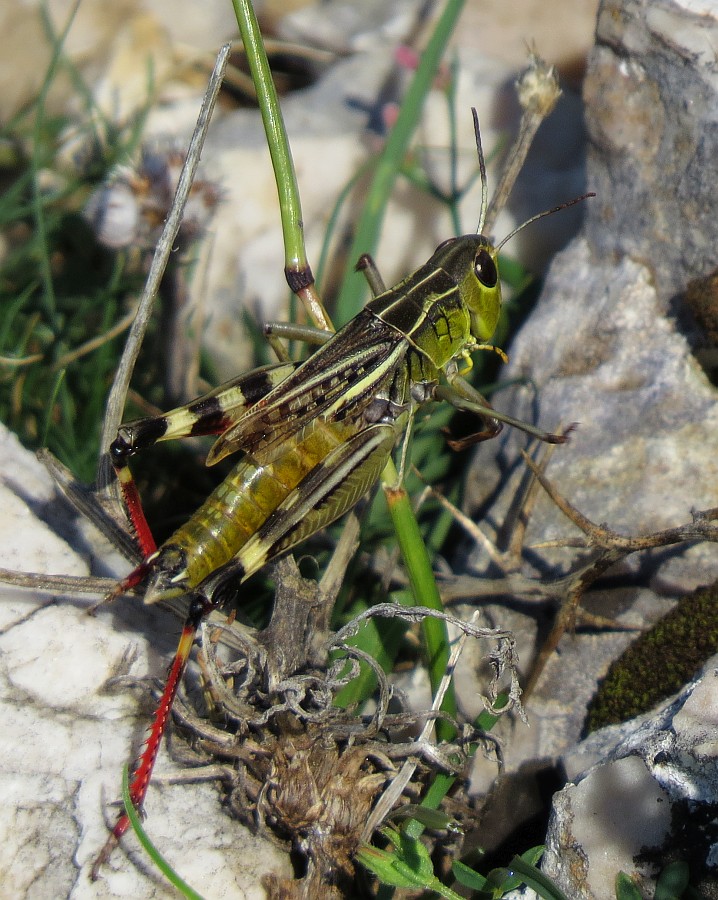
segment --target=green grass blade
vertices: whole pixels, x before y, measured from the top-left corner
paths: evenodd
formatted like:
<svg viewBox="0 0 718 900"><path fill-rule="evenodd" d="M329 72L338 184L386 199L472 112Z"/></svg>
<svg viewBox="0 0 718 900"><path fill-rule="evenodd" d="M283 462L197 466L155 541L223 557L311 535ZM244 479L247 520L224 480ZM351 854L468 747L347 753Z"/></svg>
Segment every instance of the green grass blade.
<svg viewBox="0 0 718 900"><path fill-rule="evenodd" d="M534 866L519 856L515 856L508 867L513 873L521 878L523 882L545 900L568 900L567 896L555 885L553 881Z"/></svg>
<svg viewBox="0 0 718 900"><path fill-rule="evenodd" d="M40 250L38 262L44 286L43 299L47 315L50 319L54 319L56 312L56 303L53 278L50 259L43 198L41 192L39 175L41 166L39 155L45 123L46 100L61 61L64 44L80 4L80 0L75 1L62 31L57 37L52 48L52 55L36 102L36 114L33 130L33 149L30 161L32 180L32 203L35 228L38 239L37 246Z"/></svg>
<svg viewBox="0 0 718 900"><path fill-rule="evenodd" d="M633 881L623 872L619 872L616 877L615 882L615 890L617 900L642 900L641 893Z"/></svg>
<svg viewBox="0 0 718 900"><path fill-rule="evenodd" d="M396 471L391 461L382 476L389 509L416 603L443 612L443 606L434 575L430 556L423 538L409 497L403 487L395 488L390 486L396 479ZM432 693L436 692L447 668L450 653L447 627L445 622L428 616L422 624ZM455 693L451 684L440 708L454 716L457 708ZM454 730L447 722L437 721L436 727L437 737L441 740L451 740L454 736Z"/></svg>
<svg viewBox="0 0 718 900"><path fill-rule="evenodd" d="M48 433L51 425L53 409L56 401L61 389L66 373L64 369L57 373L52 387L50 396L47 403L45 420L43 426L41 438L41 446L46 446Z"/></svg>
<svg viewBox="0 0 718 900"><path fill-rule="evenodd" d="M187 884L166 861L154 845L142 826L139 816L130 798L128 769L126 765L123 770L122 787L122 796L125 810L131 825L141 844L159 870L163 873L173 886L177 888L187 900L203 900L202 896Z"/></svg>
<svg viewBox="0 0 718 900"><path fill-rule="evenodd" d="M398 172L402 164L410 141L420 117L422 106L464 4L464 0L448 0L420 61L419 65L401 106L400 112L377 164L361 218L358 224L348 259L356 261L363 252L373 254L377 247L386 206ZM351 269L344 276L336 308L336 317L341 324L357 314L362 305L365 289L362 278Z"/></svg>
<svg viewBox="0 0 718 900"><path fill-rule="evenodd" d="M232 0L254 85L265 130L279 197L285 253L285 267L300 271L306 268L307 264L302 223L301 205L291 152L276 91L258 23L250 0Z"/></svg>
<svg viewBox="0 0 718 900"><path fill-rule="evenodd" d="M276 90L271 73L259 26L250 0L232 0L236 18L242 38L264 126L278 192L285 253L285 275L292 291L300 298L313 322L319 327L331 330L331 322L314 287L314 280L306 255L300 197L290 148Z"/></svg>

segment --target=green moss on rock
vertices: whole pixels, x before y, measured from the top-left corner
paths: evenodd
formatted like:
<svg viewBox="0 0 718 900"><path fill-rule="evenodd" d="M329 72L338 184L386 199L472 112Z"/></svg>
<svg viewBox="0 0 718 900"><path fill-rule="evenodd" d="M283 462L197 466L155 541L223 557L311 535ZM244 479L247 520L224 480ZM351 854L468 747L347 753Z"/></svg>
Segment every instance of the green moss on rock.
<svg viewBox="0 0 718 900"><path fill-rule="evenodd" d="M681 689L712 654L718 652L718 583L680 599L675 607L639 638L613 663L589 706L583 732L589 733L607 725L626 721L649 710L661 701Z"/></svg>

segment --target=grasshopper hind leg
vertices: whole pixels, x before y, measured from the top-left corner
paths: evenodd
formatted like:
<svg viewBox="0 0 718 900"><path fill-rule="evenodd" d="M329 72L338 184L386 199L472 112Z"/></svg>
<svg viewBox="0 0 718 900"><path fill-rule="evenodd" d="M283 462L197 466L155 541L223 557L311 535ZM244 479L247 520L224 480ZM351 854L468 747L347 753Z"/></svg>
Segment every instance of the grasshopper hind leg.
<svg viewBox="0 0 718 900"><path fill-rule="evenodd" d="M131 801L136 810L141 812L158 753L178 688L185 670L199 625L214 607L212 603L197 593L191 601L189 613L183 627L177 649L168 674L154 717L150 731L141 754L131 776L129 791ZM123 812L119 817L108 839L94 862L90 875L93 881L98 878L101 867L107 862L122 836L128 829L130 822L127 813Z"/></svg>
<svg viewBox="0 0 718 900"><path fill-rule="evenodd" d="M122 425L110 448L110 458L121 489L124 503L142 555L146 559L156 552L157 546L144 513L140 496L128 462L133 456L157 443L200 435L219 435L235 422L249 409L297 369L295 363L283 362L261 367L227 382L190 403L158 416L143 418Z"/></svg>
<svg viewBox="0 0 718 900"><path fill-rule="evenodd" d="M145 516L138 490L129 465L130 458L136 453L159 442L199 434L219 434L296 369L295 363L283 363L278 365L266 366L226 383L190 404L171 411L161 416L136 420L121 427L110 451L111 460L120 485L123 500L143 558L142 562L120 582L106 600L144 585L151 594L153 585L170 580L181 564L169 566L166 552L159 551ZM174 700L200 623L217 605L200 593L191 595L190 607L154 718L145 744L131 778L130 797L134 808L141 810ZM105 845L93 865L91 876L94 880L130 824L124 812L118 819ZM186 589L178 589L178 593L186 593Z"/></svg>

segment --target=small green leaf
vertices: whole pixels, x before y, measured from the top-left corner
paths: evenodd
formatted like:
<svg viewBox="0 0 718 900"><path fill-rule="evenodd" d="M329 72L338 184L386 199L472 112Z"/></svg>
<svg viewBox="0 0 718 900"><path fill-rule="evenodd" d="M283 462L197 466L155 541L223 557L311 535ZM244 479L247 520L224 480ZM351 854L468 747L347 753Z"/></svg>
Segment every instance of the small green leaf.
<svg viewBox="0 0 718 900"><path fill-rule="evenodd" d="M403 832L395 832L398 836L398 844L396 849L402 861L416 873L422 884L427 884L434 879L433 865L427 848L417 839Z"/></svg>
<svg viewBox="0 0 718 900"><path fill-rule="evenodd" d="M459 861L453 862L452 869L455 877L459 883L476 891L481 891L483 896L500 897L523 884L527 884L541 896L550 900L568 900L548 877L535 868L545 850L542 844L525 851L520 857L514 857L509 868L496 868L485 877Z"/></svg>
<svg viewBox="0 0 718 900"><path fill-rule="evenodd" d="M654 896L654 900L676 900L681 897L689 886L690 873L688 864L684 861L677 861L668 864L662 871L658 877Z"/></svg>
<svg viewBox="0 0 718 900"><path fill-rule="evenodd" d="M533 865L529 860L538 861L543 852L544 847L535 847L520 856L514 857L509 866L512 873L521 877L522 882L532 889L545 900L569 900L566 896L552 880Z"/></svg>
<svg viewBox="0 0 718 900"><path fill-rule="evenodd" d="M457 881L464 886L476 891L483 889L486 885L486 878L463 863L457 860L452 863L452 871Z"/></svg>
<svg viewBox="0 0 718 900"><path fill-rule="evenodd" d="M369 845L360 847L356 855L356 860L376 876L383 884L401 888L413 888L425 886L416 880L412 874L399 865L399 861L394 853L385 851Z"/></svg>
<svg viewBox="0 0 718 900"><path fill-rule="evenodd" d="M414 804L406 804L391 812L390 821L399 822L411 818L416 820L426 827L436 831L445 830L454 833L462 833L461 827L457 821L442 811Z"/></svg>
<svg viewBox="0 0 718 900"><path fill-rule="evenodd" d="M356 859L379 878L383 884L401 888L430 890L449 900L461 900L460 896L440 882L433 872L433 867L427 848L418 840L387 826L382 832L394 845L394 851L387 851L368 845L363 845L356 854Z"/></svg>
<svg viewBox="0 0 718 900"><path fill-rule="evenodd" d="M529 865L534 867L537 866L545 851L545 845L537 845L521 854L520 859L527 863Z"/></svg>
<svg viewBox="0 0 718 900"><path fill-rule="evenodd" d="M493 897L499 897L510 890L516 889L521 883L520 879L515 878L510 870L504 867L498 867L491 870L486 877L486 882L485 889L492 891Z"/></svg>
<svg viewBox="0 0 718 900"><path fill-rule="evenodd" d="M642 900L641 894L633 881L623 872L619 872L615 881L616 896L617 900Z"/></svg>
<svg viewBox="0 0 718 900"><path fill-rule="evenodd" d="M368 845L361 847L357 854L357 859L385 883L396 887L415 888L427 888L434 878L433 867L428 851L420 841L389 827L382 828L382 833L394 846L393 851L387 851Z"/></svg>

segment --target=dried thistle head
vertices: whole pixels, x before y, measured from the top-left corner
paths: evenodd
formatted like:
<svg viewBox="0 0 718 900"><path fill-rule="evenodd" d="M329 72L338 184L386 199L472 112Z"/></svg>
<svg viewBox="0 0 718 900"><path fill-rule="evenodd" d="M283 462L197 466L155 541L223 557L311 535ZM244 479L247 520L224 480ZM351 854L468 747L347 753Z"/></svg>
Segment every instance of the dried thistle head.
<svg viewBox="0 0 718 900"><path fill-rule="evenodd" d="M142 150L140 161L136 167L122 166L115 169L104 184L92 194L84 210L85 217L90 224L99 242L110 249L137 247L144 250L153 246L171 207L185 157L183 152L174 148L146 148ZM183 246L194 240L206 229L221 198L221 193L215 182L205 178L197 178L193 183L185 210L179 236Z"/></svg>

